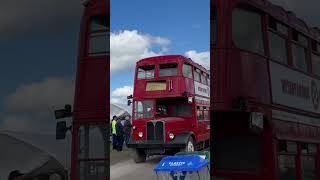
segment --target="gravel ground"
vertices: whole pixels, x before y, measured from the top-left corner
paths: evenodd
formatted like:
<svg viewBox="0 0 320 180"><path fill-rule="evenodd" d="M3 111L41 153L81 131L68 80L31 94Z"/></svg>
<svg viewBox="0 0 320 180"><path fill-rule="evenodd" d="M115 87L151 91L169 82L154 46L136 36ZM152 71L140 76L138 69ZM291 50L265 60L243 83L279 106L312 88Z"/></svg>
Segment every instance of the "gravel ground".
<svg viewBox="0 0 320 180"><path fill-rule="evenodd" d="M131 159L122 161L111 165L110 170L111 176L111 180L129 180L127 179L136 180L157 180L156 175L153 170L155 166L159 163L164 156L153 156L149 158L148 158L146 162L137 164Z"/></svg>

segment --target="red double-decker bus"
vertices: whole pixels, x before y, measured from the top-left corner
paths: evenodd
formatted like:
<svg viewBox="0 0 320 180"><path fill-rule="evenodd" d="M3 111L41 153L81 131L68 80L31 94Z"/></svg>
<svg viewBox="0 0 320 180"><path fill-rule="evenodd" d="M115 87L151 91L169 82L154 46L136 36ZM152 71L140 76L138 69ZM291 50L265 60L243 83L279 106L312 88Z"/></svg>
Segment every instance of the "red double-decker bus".
<svg viewBox="0 0 320 180"><path fill-rule="evenodd" d="M83 5L85 6L80 29L79 50L77 68L77 75L75 87L74 107L71 113L71 105L67 105L64 109L56 111L56 118L63 118L73 116L72 127L67 127L67 122L63 121L57 122L57 139L64 139L67 130L72 130L72 137L71 170L71 180L94 180L109 179L110 174L109 169L109 78L109 59L109 29L110 25L109 12L109 0L84 0Z"/></svg>
<svg viewBox="0 0 320 180"><path fill-rule="evenodd" d="M84 14L82 20L80 36L80 43L78 61L76 85L73 116L72 137L72 149L71 180L81 179L86 180L94 180L109 179L109 125L109 70L110 66L109 47L110 18L109 9L109 0L88 0L83 4L85 5Z"/></svg>
<svg viewBox="0 0 320 180"><path fill-rule="evenodd" d="M303 21L290 12L265 0L211 0L211 7L211 103L211 144L212 148L211 163L212 176L218 178L236 180L299 180L320 179L320 109L319 105L320 71L320 34L318 28L311 28Z"/></svg>
<svg viewBox="0 0 320 180"><path fill-rule="evenodd" d="M143 59L137 62L134 84L134 89L132 101L133 103L133 119L132 123L133 127L132 138L128 145L130 148L134 148L135 152L134 158L135 162L144 162L148 155L175 153L181 151L192 151L205 148L209 146L210 128L209 106L210 90L209 71L194 62L190 59L183 56L175 55L170 56L162 56Z"/></svg>

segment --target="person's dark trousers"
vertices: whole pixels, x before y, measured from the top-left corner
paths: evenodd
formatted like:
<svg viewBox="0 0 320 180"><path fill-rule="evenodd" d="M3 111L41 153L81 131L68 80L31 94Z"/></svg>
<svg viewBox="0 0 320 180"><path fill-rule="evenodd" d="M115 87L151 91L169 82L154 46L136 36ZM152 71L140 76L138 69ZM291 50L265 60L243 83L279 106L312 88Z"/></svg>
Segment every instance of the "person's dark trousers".
<svg viewBox="0 0 320 180"><path fill-rule="evenodd" d="M129 143L131 136L131 134L130 133L126 133L125 135L125 139L126 145Z"/></svg>
<svg viewBox="0 0 320 180"><path fill-rule="evenodd" d="M113 149L117 149L117 136L114 134L112 134L113 138L112 142L113 140Z"/></svg>
<svg viewBox="0 0 320 180"><path fill-rule="evenodd" d="M118 142L118 146L117 150L120 151L122 151L123 147L123 145L124 137L122 136L117 136Z"/></svg>

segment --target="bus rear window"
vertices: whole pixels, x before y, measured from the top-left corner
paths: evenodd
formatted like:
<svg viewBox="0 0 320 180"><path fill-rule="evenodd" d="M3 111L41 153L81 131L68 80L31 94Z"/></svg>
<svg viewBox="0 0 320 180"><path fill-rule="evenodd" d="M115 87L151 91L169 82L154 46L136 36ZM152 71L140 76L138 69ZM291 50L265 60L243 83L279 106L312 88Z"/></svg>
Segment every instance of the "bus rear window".
<svg viewBox="0 0 320 180"><path fill-rule="evenodd" d="M176 76L177 74L177 64L173 63L169 64L160 64L159 67L160 68L159 72L159 76L161 77L172 76Z"/></svg>
<svg viewBox="0 0 320 180"><path fill-rule="evenodd" d="M138 69L138 79L149 79L154 78L154 70L155 66L154 65L150 65L148 66L140 66Z"/></svg>

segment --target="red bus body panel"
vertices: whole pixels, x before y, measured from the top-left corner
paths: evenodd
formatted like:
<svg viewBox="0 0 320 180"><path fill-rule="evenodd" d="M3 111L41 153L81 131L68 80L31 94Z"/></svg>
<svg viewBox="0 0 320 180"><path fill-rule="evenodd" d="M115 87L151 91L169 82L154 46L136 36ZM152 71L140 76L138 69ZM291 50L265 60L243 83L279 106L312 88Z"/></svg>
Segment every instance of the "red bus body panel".
<svg viewBox="0 0 320 180"><path fill-rule="evenodd" d="M73 116L72 141L71 180L80 179L79 174L79 159L78 155L79 149L79 129L81 126L92 125L99 125L107 127L109 123L109 96L110 86L109 88L110 59L109 54L101 56L90 57L88 56L89 38L89 22L93 16L100 15L106 16L108 27L110 23L109 18L109 8L110 10L109 0L89 0L85 6L80 29L79 47L77 69L77 73L75 87L75 91ZM107 165L108 159L102 159ZM109 179L109 177L105 177L105 179Z"/></svg>
<svg viewBox="0 0 320 180"><path fill-rule="evenodd" d="M297 104L291 104L287 103L281 98L284 93L293 89L288 86L293 84L288 85L281 83L282 87L276 87L278 78L282 78L288 75L289 80L294 78L296 73L298 78L313 79L320 79L311 73L310 62L310 57L307 58L308 72L302 72L292 68L292 54L291 45L288 46L288 65L278 63L269 58L269 51L267 37L267 22L269 17L271 17L293 29L293 28L302 33L310 39L319 40L316 31L309 27L301 20L291 13L286 12L283 8L273 5L265 0L211 0L211 13L216 9L216 29L211 25L211 33L217 33L217 40L215 44L211 38L211 119L218 124L229 119L229 115L233 118L235 122L241 119L231 115L239 112L243 113L260 112L264 114L265 122L263 131L260 135L262 144L261 160L262 166L259 171L250 172L219 170L215 168L215 156L212 152L211 172L213 177L235 180L274 180L279 179L278 158L279 154L277 149L281 140L296 142L298 151L295 155L296 159L296 176L298 180L302 179L301 157L306 155L301 155L301 143L307 143L316 144L318 151L314 156L315 160L315 168L316 179L320 179L320 151L319 147L320 141L320 128L319 124L320 118L320 111L309 110ZM238 49L233 41L232 32L232 13L234 9L240 6L252 9L262 14L263 37L265 50L265 56L244 50ZM228 127L221 132L220 136L229 135L238 131L238 135L246 134L250 130L244 130L230 123ZM244 98L247 103L247 107L243 112L233 106L233 101L239 97ZM212 130L211 133L211 146L216 139ZM220 115L224 113L230 114L227 116ZM215 129L213 122L211 129ZM211 16L211 23L213 22L213 16ZM310 50L306 52L310 55ZM274 75L279 72L279 76ZM214 145L210 149L215 149ZM238 147L234 147L236 152ZM288 38L291 40L291 34ZM311 89L311 85L307 88ZM235 159L234 163L238 163Z"/></svg>

